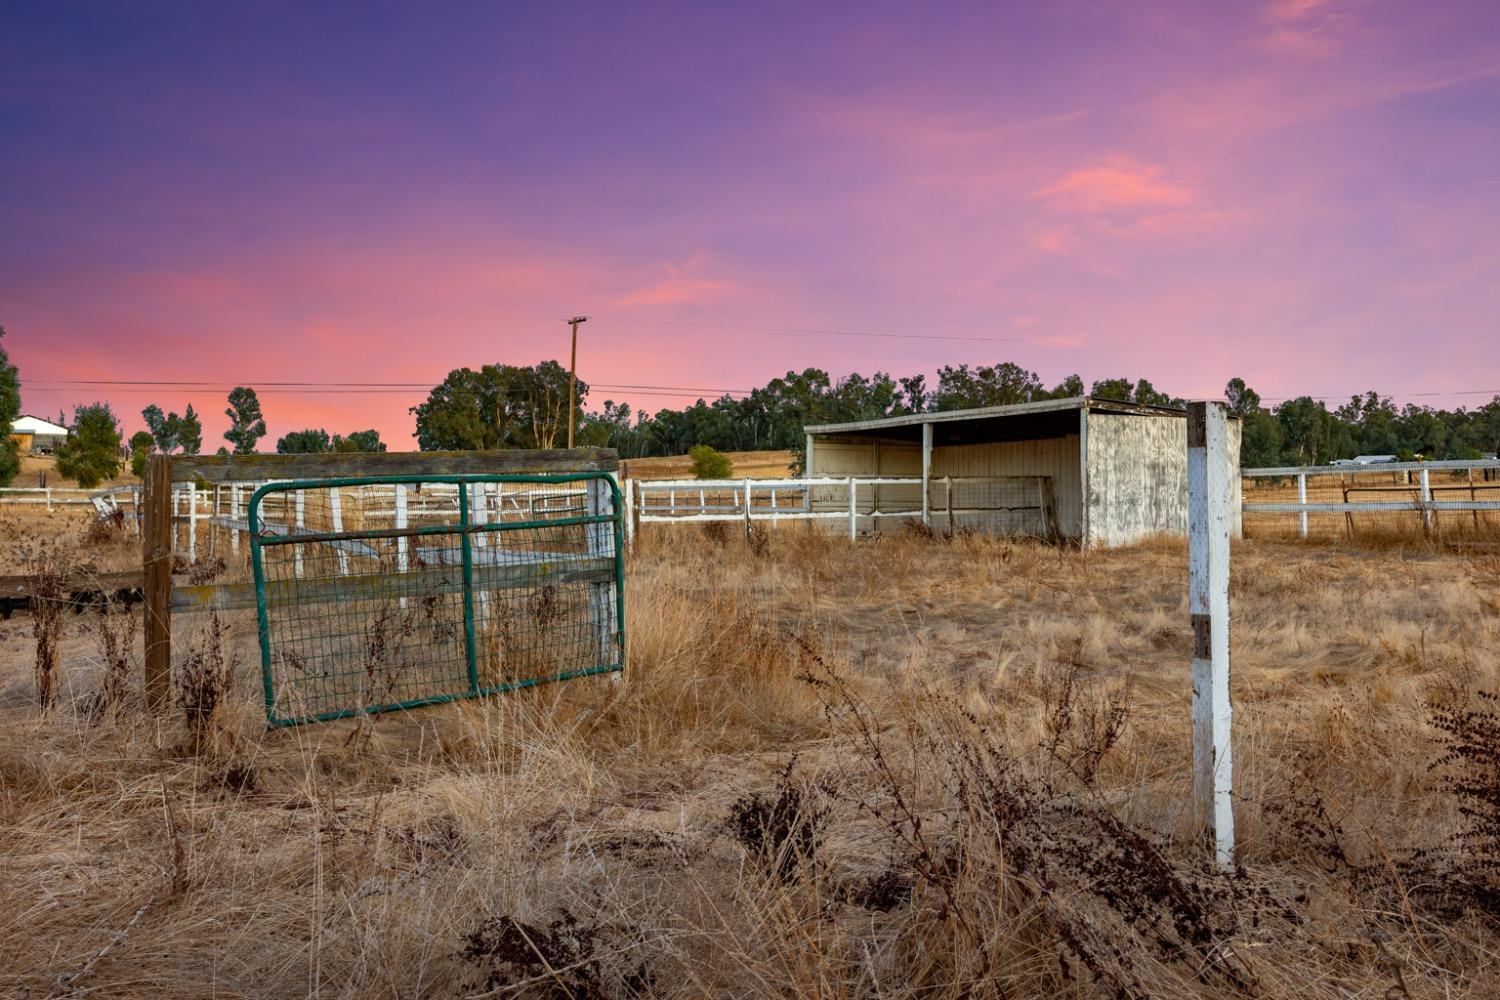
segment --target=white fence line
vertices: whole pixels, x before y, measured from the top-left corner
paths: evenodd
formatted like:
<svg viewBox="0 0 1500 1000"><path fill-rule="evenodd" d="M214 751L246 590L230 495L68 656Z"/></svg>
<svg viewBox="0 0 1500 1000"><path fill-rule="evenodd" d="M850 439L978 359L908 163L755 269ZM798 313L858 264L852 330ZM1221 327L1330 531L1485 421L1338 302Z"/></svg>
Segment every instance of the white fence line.
<svg viewBox="0 0 1500 1000"><path fill-rule="evenodd" d="M1051 492L1042 476L993 476L931 477L927 481L914 477L875 476L784 479L695 480L627 480L624 485L627 542L633 543L637 523L680 523L741 522L748 530L754 521L778 523L784 520L847 520L850 539L858 537L861 520L868 524L883 518L905 518L930 523L932 515L941 514L951 521L958 516L1037 511L1044 535L1056 531L1055 512L1047 504ZM1036 502L1030 504L978 506L954 506L956 488L977 484L997 487L1022 486L1035 489ZM882 498L879 489L905 487L915 491L909 502ZM935 509L930 503L930 488L943 485L946 503ZM900 509L882 509L883 503Z"/></svg>

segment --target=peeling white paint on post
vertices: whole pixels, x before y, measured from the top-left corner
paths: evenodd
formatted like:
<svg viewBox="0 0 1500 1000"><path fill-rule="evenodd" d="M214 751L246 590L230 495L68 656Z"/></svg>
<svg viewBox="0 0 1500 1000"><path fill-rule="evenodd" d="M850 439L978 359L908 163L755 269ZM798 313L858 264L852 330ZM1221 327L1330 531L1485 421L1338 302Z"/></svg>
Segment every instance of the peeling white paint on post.
<svg viewBox="0 0 1500 1000"><path fill-rule="evenodd" d="M1305 473L1298 473L1298 502L1305 505L1307 501L1307 486ZM1304 539L1308 538L1308 513L1305 509L1300 512L1300 537Z"/></svg>
<svg viewBox="0 0 1500 1000"><path fill-rule="evenodd" d="M931 521L930 502L930 483L933 437L933 425L929 422L923 422L922 427L922 453L921 457L922 465L922 522L924 526L930 526Z"/></svg>
<svg viewBox="0 0 1500 1000"><path fill-rule="evenodd" d="M1212 834L1218 867L1232 869L1235 857L1232 784L1231 708L1229 686L1229 587L1230 485L1228 477L1227 414L1223 402L1189 404L1187 465L1189 512L1190 611L1193 634L1192 691L1195 813L1198 824Z"/></svg>

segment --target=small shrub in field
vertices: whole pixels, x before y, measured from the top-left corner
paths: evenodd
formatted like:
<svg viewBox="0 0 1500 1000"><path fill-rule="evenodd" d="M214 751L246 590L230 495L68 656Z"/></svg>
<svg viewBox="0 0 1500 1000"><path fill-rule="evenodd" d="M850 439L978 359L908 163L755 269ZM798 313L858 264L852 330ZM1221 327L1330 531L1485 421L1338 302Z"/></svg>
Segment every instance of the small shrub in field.
<svg viewBox="0 0 1500 1000"><path fill-rule="evenodd" d="M813 862L823 839L822 827L827 811L811 803L810 788L791 782L792 761L782 773L774 797L757 793L740 798L731 808L727 823L730 832L748 853L780 881L789 881L805 865Z"/></svg>
<svg viewBox="0 0 1500 1000"><path fill-rule="evenodd" d="M113 601L108 601L102 608L92 627L104 667L104 675L98 707L106 711L118 708L128 697L132 640L136 631L136 620L132 609L127 605L122 609Z"/></svg>
<svg viewBox="0 0 1500 1000"><path fill-rule="evenodd" d="M727 456L710 446L700 444L692 447L689 452L692 473L695 479L705 480L726 479L732 476L733 472L732 464Z"/></svg>
<svg viewBox="0 0 1500 1000"><path fill-rule="evenodd" d="M55 542L44 541L18 546L16 554L31 578L30 609L33 635L36 645L34 674L38 701L44 712L56 706L57 699L57 682L58 646L61 636L62 614L68 599L67 579L71 565L71 554Z"/></svg>
<svg viewBox="0 0 1500 1000"><path fill-rule="evenodd" d="M215 610L210 615L207 627L192 643L187 654L175 667L178 690L178 701L183 713L191 743L195 749L203 744L211 734L233 682L234 664L225 651L228 629Z"/></svg>
<svg viewBox="0 0 1500 1000"><path fill-rule="evenodd" d="M1478 692L1483 704L1477 707L1461 706L1435 708L1431 722L1445 735L1446 749L1437 764L1446 770L1448 791L1456 797L1465 826L1459 837L1462 856L1460 876L1470 901L1493 915L1500 915L1500 695Z"/></svg>
<svg viewBox="0 0 1500 1000"><path fill-rule="evenodd" d="M461 957L480 968L484 978L476 985L484 994L512 992L506 988L535 983L539 989L536 996L590 1000L650 994L655 981L644 965L615 972L606 969L605 956L620 951L616 948L601 948L598 939L602 928L582 923L564 907L557 918L544 925L524 922L508 915L488 919L466 937Z"/></svg>

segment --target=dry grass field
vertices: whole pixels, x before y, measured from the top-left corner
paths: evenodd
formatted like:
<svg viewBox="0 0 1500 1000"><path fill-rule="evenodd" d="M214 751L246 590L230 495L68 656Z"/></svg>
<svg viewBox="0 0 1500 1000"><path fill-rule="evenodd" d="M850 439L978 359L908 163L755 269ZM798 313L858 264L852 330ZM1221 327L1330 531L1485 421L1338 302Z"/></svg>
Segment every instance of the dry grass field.
<svg viewBox="0 0 1500 1000"><path fill-rule="evenodd" d="M1183 544L1166 540L1091 555L981 537L886 536L856 543L788 527L755 536L665 527L645 532L628 566L628 679L588 680L356 723L264 731L246 622L215 643L203 619L184 626L177 650L191 710L148 721L136 700L140 650L113 651L104 637L139 624L88 613L63 620L56 710L36 708L33 621L23 614L0 625L0 996L445 997L1473 997L1498 995L1500 731L1486 694L1500 689L1500 559L1254 542L1235 547L1233 649L1240 871L1213 875L1189 814L1189 634ZM215 652L234 660L230 689L214 704ZM113 558L121 542L95 541L67 559Z"/></svg>

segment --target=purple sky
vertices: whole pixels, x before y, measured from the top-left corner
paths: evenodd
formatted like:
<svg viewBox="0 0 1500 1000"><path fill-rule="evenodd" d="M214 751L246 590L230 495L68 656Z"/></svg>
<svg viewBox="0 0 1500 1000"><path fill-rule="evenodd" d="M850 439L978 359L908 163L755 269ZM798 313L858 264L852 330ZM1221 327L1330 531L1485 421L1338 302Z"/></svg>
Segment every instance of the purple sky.
<svg viewBox="0 0 1500 1000"><path fill-rule="evenodd" d="M1143 375L1174 395L1212 396L1238 374L1271 399L1305 393L1339 399L1370 388L1432 405L1482 404L1500 385L1500 4L1282 1L1256 4L1150 3L759 5L515 4L352 6L340 13L263 5L235 14L216 6L5 4L0 17L0 321L23 380L23 410L47 416L93 398L109 399L133 431L147 402L205 413L205 446L218 446L227 385L316 380L433 383L455 366L567 358L567 316L584 312L579 375L592 383L744 389L793 368L909 372L1011 359L1055 380ZM273 437L308 424L343 432L374 425L396 449L414 447L408 409L424 392L310 394L261 390ZM212 383L201 391L46 386L54 379L175 379ZM613 397L653 411L694 397L596 388L591 407ZM805 330L984 339L855 338Z"/></svg>

